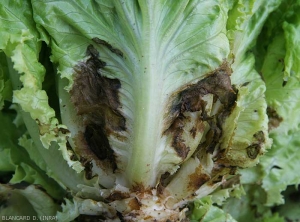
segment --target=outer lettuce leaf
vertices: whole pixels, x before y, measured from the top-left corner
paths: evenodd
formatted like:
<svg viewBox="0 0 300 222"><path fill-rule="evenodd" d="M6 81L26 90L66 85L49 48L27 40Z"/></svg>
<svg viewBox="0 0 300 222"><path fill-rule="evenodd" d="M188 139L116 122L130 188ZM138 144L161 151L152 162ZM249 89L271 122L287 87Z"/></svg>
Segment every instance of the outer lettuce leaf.
<svg viewBox="0 0 300 222"><path fill-rule="evenodd" d="M32 184L38 185L42 187L53 197L60 200L64 192L53 179L48 177L45 173L44 169L41 170L32 160L26 151L16 143L22 131L14 126L13 121L13 116L9 114L4 115L1 111L0 116L0 121L4 127L0 127L0 150L1 154L0 159L0 174L14 173L12 177L9 181L9 183L16 184L16 183L25 182Z"/></svg>
<svg viewBox="0 0 300 222"><path fill-rule="evenodd" d="M224 164L230 164L242 167L246 167L253 166L258 163L259 159L255 155L261 156L267 148L270 148L271 142L268 136L268 118L265 112L267 106L264 95L266 88L258 73L253 69L254 61L254 57L250 55L240 62L240 64L234 68L231 79L233 84L235 84L239 92L238 98L236 104L236 108L226 121L224 125L225 130L221 146L226 148L226 160L224 160ZM261 144L260 151L256 152L253 159L251 152L252 152L250 148L252 144Z"/></svg>
<svg viewBox="0 0 300 222"><path fill-rule="evenodd" d="M298 221L300 220L299 207L300 209L299 194L299 189L297 186L291 185L283 192L283 194L285 197L285 204L280 206L276 208L276 211L283 217L287 220L290 221Z"/></svg>
<svg viewBox="0 0 300 222"><path fill-rule="evenodd" d="M39 61L39 54L41 47L41 41L39 41L39 34L36 29L35 23L32 19L32 10L30 1L16 1L12 2L6 0L1 2L0 8L1 20L0 18L1 34L1 40L0 48L10 58L13 63L13 67L21 74L19 83L16 73L12 70L12 66L9 61L8 68L9 66L12 82L14 89L19 89L14 91L13 102L20 104L23 110L30 113L31 118L37 121L39 125L41 135L40 139L42 142L44 147L48 148L52 142L56 142L61 150L65 159L67 160L69 165L73 167L77 171L82 171L83 168L79 162L73 161L69 158L71 154L67 151L66 144L67 142L66 135L59 133L65 129L64 125L59 125L57 118L55 118L55 111L48 105L48 97L46 93L42 88L42 83L44 79L45 69ZM21 84L24 86L20 89Z"/></svg>
<svg viewBox="0 0 300 222"><path fill-rule="evenodd" d="M0 52L0 110L2 110L4 106L4 101L11 101L12 99L12 89L11 82L9 78L8 72L8 68L5 54L2 52Z"/></svg>
<svg viewBox="0 0 300 222"><path fill-rule="evenodd" d="M229 12L227 26L229 40L230 38L231 47L235 62L238 66L240 60L241 62L248 51L255 45L257 36L258 36L266 20L270 13L276 9L280 4L282 0L264 0L260 1L250 0L251 1L243 0L239 0L237 1L233 1L233 7Z"/></svg>
<svg viewBox="0 0 300 222"><path fill-rule="evenodd" d="M262 66L261 71L267 87L266 96L267 102L270 109L270 120L269 124L271 132L270 134L274 141L271 151L262 158L260 168L258 172L261 173L262 186L267 193L266 205L282 204L283 200L281 195L281 191L285 190L288 185L300 183L297 173L297 168L299 156L297 150L299 146L299 141L298 137L300 120L299 116L300 106L300 83L297 77L297 74L293 75L289 68L292 60L295 68L300 61L298 57L292 52L299 46L291 46L290 38L298 38L285 28L287 23L283 23L282 28L275 29L274 22L268 21L265 29L274 34L271 39L267 39L269 45ZM297 14L289 14L293 11L283 11L287 14L280 15L287 18L291 27L297 28L300 21ZM294 2L292 9L299 7L299 2ZM280 9L287 7L288 1L280 6ZM278 16L281 11L281 9L272 16Z"/></svg>
<svg viewBox="0 0 300 222"><path fill-rule="evenodd" d="M194 206L192 211L191 222L195 222L199 221L204 222L216 222L220 221L229 222L236 222L236 220L230 216L231 215L224 212L219 208L215 206L213 206L213 202L210 196L208 196L194 202Z"/></svg>
<svg viewBox="0 0 300 222"><path fill-rule="evenodd" d="M261 181L262 188L252 185L246 189L246 195L239 200L235 198L231 198L223 207L225 211L230 213L233 217L239 221L283 221L283 217L273 214L269 207L275 204L281 204L283 200L280 194L289 184L299 183L296 175L295 167L297 167L296 161L299 157L294 153L298 143L295 139L298 132L295 132L295 137L289 136L281 137L286 133L298 128L299 123L298 118L299 96L299 82L292 76L283 88L283 76L284 64L282 58L286 55L285 48L296 50L297 46L293 47L286 47L285 40L282 35L275 37L275 39L270 45L270 41L267 37L272 38L277 35L268 33L264 28L262 36L267 38L257 43L261 53L255 53L256 58L248 53L244 54L244 60L241 56L234 62L233 66L234 72L232 78L233 82L237 84L244 78L248 79L251 85L256 81L261 82L259 75L253 70L249 72L246 67L252 69L255 58L257 64L261 64L261 71L266 84L266 98L269 106L273 106L280 115L290 117L285 119L280 123L280 127L273 129L272 134L274 141L271 151L267 152L260 160L260 164L256 167L242 170L241 184L255 184ZM242 10L242 5L236 4L229 15L238 15L240 19L231 23L230 16L228 21L229 32L229 36L236 36L237 39L249 37L248 45L238 45L239 41L232 41L233 47L237 53L245 52L253 46L256 38L264 24L267 14L276 9L279 5L280 1L269 1L263 10L259 9L253 16L248 7L246 12ZM282 10L282 4L272 17L267 21L267 25L274 24L273 28L278 35L278 25L277 21L279 12L288 10ZM245 113L245 118L240 118L246 121L252 118L251 111L255 106L260 107L265 102L259 103L258 101L262 99L263 95L262 93L259 100L253 100L253 104L249 105L249 111ZM269 51L263 51L265 45L269 45ZM244 125L241 131L236 130L239 134L248 127ZM283 144L289 144L289 149L281 149L286 146ZM295 6L292 6L290 12L294 12ZM289 36L290 39L294 39L292 36L286 33L285 36ZM253 121L250 121L249 126L255 125ZM261 110L262 113L266 109L266 105ZM289 58L290 61L297 61L294 59ZM241 206L246 206L242 209L238 210ZM245 73L253 73L250 75Z"/></svg>
<svg viewBox="0 0 300 222"><path fill-rule="evenodd" d="M35 144L32 144L30 140L26 142L23 140L26 146L31 157L35 160L40 159L45 160L36 162L42 167L46 167L46 173L57 182L65 189L70 189L75 193L80 190L78 186L82 184L93 186L96 180L90 180L88 181L83 173L77 174L73 169L69 167L67 163L63 158L60 151L54 143L47 149L44 149L42 143L39 139L39 130L34 120L31 119L28 113L26 113L20 109L19 113L23 118L26 124L26 126L31 137Z"/></svg>
<svg viewBox="0 0 300 222"><path fill-rule="evenodd" d="M31 136L35 144L31 148L35 147L35 151L31 150L31 155L34 160L41 159L37 162L46 172L50 176L60 183L61 186L71 188L75 191L78 191L77 184L93 184L94 181L87 182L84 177L83 173L79 174L75 173L83 169L82 164L69 158L74 154L66 149L68 133L65 130L66 126L60 125L53 109L48 105L48 97L42 86L45 74L45 69L39 61L39 54L41 47L40 36L36 29L35 23L32 19L32 9L30 1L2 1L0 5L0 15L1 37L3 41L1 41L0 48L11 60L7 58L7 66L14 90L13 102L19 104L22 109L18 116L22 117ZM43 159L48 167L41 163ZM72 166L76 171L68 167ZM47 150L42 147L49 148ZM15 71L16 69L20 75Z"/></svg>
<svg viewBox="0 0 300 222"><path fill-rule="evenodd" d="M300 36L300 19L298 14L296 15L295 16L295 20L291 22L285 22L283 25L284 32L286 41L286 48L288 49L285 56L285 70L284 75L287 80L287 77L292 76L297 77L298 81L300 77L300 67L299 62L294 62L295 58L297 58L300 52L300 44L299 40ZM297 11L300 9L300 6L298 6Z"/></svg>
<svg viewBox="0 0 300 222"><path fill-rule="evenodd" d="M280 222L285 222L284 218L275 211L275 212L269 207L264 204L266 200L266 194L264 190L257 184L253 185L244 185L244 187L246 194L237 199L233 198L228 199L222 207L225 212L230 214L232 217L238 221L243 221L248 222L252 221L265 222L273 221Z"/></svg>
<svg viewBox="0 0 300 222"><path fill-rule="evenodd" d="M298 57L300 50L299 42L300 20L299 14L297 13L300 9L300 1L298 0L294 1L288 0L283 2L280 8L277 13L273 15L273 18L280 18L280 22L282 25L284 36L286 41L285 45L286 49L286 53L284 57L284 65L285 63L284 72L284 80L288 80L290 76L296 77L299 81L300 76L299 61ZM274 28L276 31L276 25L275 27L273 23Z"/></svg>
<svg viewBox="0 0 300 222"><path fill-rule="evenodd" d="M4 185L0 184L0 198L1 204L0 209L0 217L3 221L7 220L12 221L23 221L27 220L42 221L54 221L56 212L60 207L54 202L52 198L39 189L33 185L29 186L19 189L17 187ZM52 219L46 219L51 218Z"/></svg>
<svg viewBox="0 0 300 222"><path fill-rule="evenodd" d="M300 180L298 176L297 169L300 156L298 151L299 147L299 130L300 120L299 116L300 108L300 83L297 77L291 73L285 83L287 66L289 66L289 61L286 65L286 57L291 50L295 50L295 48L290 46L286 38L286 34L277 34L273 41L269 46L262 68L262 73L266 83L267 88L266 97L269 107L275 115L271 115L270 119L271 135L274 142L271 151L262 158L260 171L262 171L262 186L267 193L267 199L265 203L270 206L284 203L281 192L285 190L289 184L299 184ZM288 61L292 60L295 65L300 62L298 57L289 58Z"/></svg>
<svg viewBox="0 0 300 222"><path fill-rule="evenodd" d="M115 209L111 206L103 202L98 202L92 199L83 199L75 197L72 201L66 199L66 203L62 206L62 211L57 213L57 215L58 221L63 222L67 222L72 221L77 218L77 220L84 220L85 216L88 221L89 217L88 215L92 215L90 217L93 218L93 216L100 216L104 214L108 219L109 221L114 222L120 222L119 218L115 218L116 213Z"/></svg>
<svg viewBox="0 0 300 222"><path fill-rule="evenodd" d="M267 21L262 32L258 38L258 44L255 49L257 67L261 73L266 84L266 98L268 105L269 113L269 125L270 135L273 140L272 149L263 156L258 166L240 171L241 175L241 182L245 187L247 195L239 199L231 199L222 207L225 211L230 213L235 219L243 221L284 221L290 216L277 209L283 209L285 201L282 192L290 185L299 184L299 178L297 170L299 167L299 133L300 83L299 83L297 67L300 59L295 54L299 46L295 43L297 34L295 31L298 26L299 20L297 12L299 8L299 1L283 1L279 8L273 13ZM241 205L245 206L244 210L237 211L236 208ZM272 210L272 206L278 206Z"/></svg>
<svg viewBox="0 0 300 222"><path fill-rule="evenodd" d="M289 131L298 130L300 121L298 113L299 111L299 80L297 68L299 62L298 54L294 52L297 51L299 46L296 42L298 32L295 31L299 25L300 19L297 12L300 8L300 1L284 1L276 11L269 18L259 38L260 44L256 48L256 54L259 65L258 68L265 80L267 88L266 97L269 107L276 112L279 117L276 118L283 118L280 123L280 127L272 126L272 134L287 134Z"/></svg>
<svg viewBox="0 0 300 222"><path fill-rule="evenodd" d="M273 1L236 1L232 2L232 7L228 14L227 27L227 35L230 41L231 53L233 57L233 63L231 67L233 71L231 78L232 82L239 91L237 106L234 112L227 120L224 127L226 131L223 137L222 147L228 147L226 151L226 158L225 163L232 163L242 167L246 167L253 166L258 163L258 159L251 161L246 158L249 154L249 147L246 149L241 147L246 147L255 142L257 135L257 131L261 129L261 133L266 138L259 142L266 143L262 146L260 155L264 153L265 149L270 148L271 142L268 137L268 118L265 113L267 106L264 93L266 89L265 85L260 76L254 68L255 60L254 56L249 51L253 46L269 14L277 8L281 1L275 0Z"/></svg>
<svg viewBox="0 0 300 222"><path fill-rule="evenodd" d="M256 51L256 55L259 59L257 61L258 69L260 70L268 47L269 41L271 41L277 34L282 35L283 33L285 40L285 48L288 49L285 53L282 58L282 62L284 65L284 80L288 80L289 77L292 76L299 78L299 74L297 62L294 62L297 57L297 53L299 50L299 45L297 42L299 30L299 16L297 12L299 9L299 1L285 0L275 12L271 14L259 37L258 38L257 45L254 50Z"/></svg>
<svg viewBox="0 0 300 222"><path fill-rule="evenodd" d="M274 138L274 142L273 149L263 159L261 164L264 170L262 182L262 187L267 193L266 205L271 206L275 204L284 204L284 201L281 192L285 190L288 185L299 184L300 180L297 170L300 165L299 162L300 154L299 156L300 142L299 135L300 131L296 131L291 135L278 137Z"/></svg>

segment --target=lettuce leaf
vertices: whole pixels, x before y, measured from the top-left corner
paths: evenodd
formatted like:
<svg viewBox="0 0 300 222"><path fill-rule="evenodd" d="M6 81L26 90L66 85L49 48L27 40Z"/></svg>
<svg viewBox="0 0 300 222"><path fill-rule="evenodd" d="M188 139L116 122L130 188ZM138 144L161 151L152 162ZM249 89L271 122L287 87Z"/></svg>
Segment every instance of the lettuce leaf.
<svg viewBox="0 0 300 222"><path fill-rule="evenodd" d="M237 222L231 216L230 214L227 214L217 207L212 205L214 203L213 202L210 196L208 196L194 202L194 206L191 218L191 222L201 221L206 222L214 221L215 222L219 221L230 222Z"/></svg>
<svg viewBox="0 0 300 222"><path fill-rule="evenodd" d="M271 14L269 18L266 22L258 39L258 44L254 49L256 60L256 66L263 78L266 85L266 99L268 106L269 126L270 136L273 140L272 148L261 158L260 162L256 167L241 170L241 182L244 186L246 190L246 196L239 199L231 198L223 207L224 211L229 212L235 219L243 221L284 221L289 219L289 215L293 214L286 213L282 210L287 208L287 203L294 203L295 205L290 205L291 209L298 206L294 202L290 202L288 194L285 196L284 190L291 186L296 186L300 183L297 171L299 156L299 110L300 105L299 90L300 84L298 76L297 66L299 60L295 53L298 49L298 45L296 42L299 19L298 15L299 5L299 1L283 1L279 8ZM246 206L240 211L236 211L236 207L241 205ZM297 217L294 215L292 220Z"/></svg>
<svg viewBox="0 0 300 222"><path fill-rule="evenodd" d="M57 210L59 210L59 206L45 193L33 185L28 186L23 188L22 186L9 186L0 184L0 197L1 207L0 216L3 221L7 220L12 221L18 221L22 220L24 221L28 220L45 221L51 221L57 217L55 215Z"/></svg>

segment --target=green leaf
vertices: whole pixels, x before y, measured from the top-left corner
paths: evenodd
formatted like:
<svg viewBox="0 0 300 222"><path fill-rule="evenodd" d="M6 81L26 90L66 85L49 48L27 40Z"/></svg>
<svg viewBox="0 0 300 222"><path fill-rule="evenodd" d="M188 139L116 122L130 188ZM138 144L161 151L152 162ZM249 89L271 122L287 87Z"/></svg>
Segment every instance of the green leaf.
<svg viewBox="0 0 300 222"><path fill-rule="evenodd" d="M8 71L8 67L5 54L2 52L0 52L0 110L2 110L4 106L4 102L6 101L10 101L11 103L12 97L12 89L11 82L9 78Z"/></svg>
<svg viewBox="0 0 300 222"><path fill-rule="evenodd" d="M287 220L294 221L300 220L299 209L300 205L299 200L299 189L297 186L293 185L290 185L282 194L284 195L285 203L286 204L277 207L276 209L279 215L283 217Z"/></svg>
<svg viewBox="0 0 300 222"><path fill-rule="evenodd" d="M29 186L22 187L18 190L17 186L9 186L0 184L0 199L1 207L0 216L3 221L7 220L11 221L26 220L48 221L52 221L52 219L55 219L56 211L59 210L59 206L46 194L42 191L33 185ZM43 220L44 217L47 220Z"/></svg>
<svg viewBox="0 0 300 222"><path fill-rule="evenodd" d="M286 80L287 74L286 70L290 66L288 61L293 60L295 65L300 61L292 51L297 49L291 46L287 37L292 38L297 38L293 32L288 34L285 28L277 30L271 30L277 33L271 41L267 40L269 45L266 51L266 55L262 65L261 71L266 83L266 98L269 109L269 126L273 140L273 145L271 150L262 158L260 166L259 172L263 187L267 194L267 199L265 204L271 206L275 204L284 204L281 192L286 189L288 185L294 184L298 184L299 180L297 174L297 159L299 158L297 150L299 146L299 139L298 139L300 120L298 114L300 110L300 83L296 75L290 75ZM297 15L292 16L291 13L289 16L297 19ZM287 57L290 58L286 61ZM287 16L289 11L287 11Z"/></svg>
<svg viewBox="0 0 300 222"><path fill-rule="evenodd" d="M13 102L19 104L25 112L29 112L31 117L38 122L42 136L40 138L45 148L49 148L51 142L57 142L65 160L67 160L69 165L73 167L78 173L84 169L78 161L72 161L70 158L71 154L67 151L67 135L63 135L59 132L65 129L65 126L59 124L58 120L55 116L55 110L49 106L48 96L42 88L42 84L44 80L45 72L45 68L39 61L39 54L41 47L40 35L37 30L35 22L32 19L33 13L30 1L16 1L12 2L6 0L1 3L0 8L1 20L0 18L1 34L2 40L0 45L0 49L9 57L8 64L9 72L13 87L15 90L13 94ZM21 75L19 79L16 71Z"/></svg>
<svg viewBox="0 0 300 222"><path fill-rule="evenodd" d="M2 111L0 114L0 121L5 127L0 127L0 148L1 156L0 173L14 173L13 177L8 181L13 184L20 183L24 181L31 184L39 185L45 189L48 193L55 198L60 199L62 198L64 192L53 179L49 178L46 174L43 168L39 168L33 161L25 150L17 144L18 138L22 133L21 127L17 128L12 121L14 116L9 113L5 115Z"/></svg>
<svg viewBox="0 0 300 222"><path fill-rule="evenodd" d="M276 205L284 204L282 193L289 185L298 184L299 182L297 170L298 158L297 152L299 145L299 141L298 137L300 120L298 115L300 106L300 100L299 95L300 83L296 75L289 73L287 76L287 67L289 70L291 59L296 67L299 60L293 51L297 50L297 46L293 47L291 39L295 37L296 33L288 32L284 24L286 19L295 29L297 26L298 16L295 12L299 5L299 2L295 1L292 5L290 1L284 1L276 11L269 18L259 38L261 42L256 47L257 66L262 75L266 85L266 99L268 106L269 126L270 136L273 140L272 148L262 157L258 166L254 168L241 170L241 183L250 185L257 188L257 183L261 184L261 194L259 195L265 198L257 198L257 204L264 205L262 212L267 210L266 206L270 207ZM269 212L270 219L277 216Z"/></svg>
<svg viewBox="0 0 300 222"><path fill-rule="evenodd" d="M235 220L228 214L219 208L211 204L213 203L210 196L208 196L194 202L194 205L192 213L190 218L192 222L200 221L207 222L213 221L214 222L220 221L229 222L233 222L237 221Z"/></svg>
<svg viewBox="0 0 300 222"><path fill-rule="evenodd" d="M249 0L238 0L234 1L232 9L229 11L229 15L227 24L228 34L230 40L231 46L232 51L235 62L238 66L240 60L242 62L247 51L251 49L255 45L257 36L258 36L266 20L270 13L274 11L280 4L282 0L263 0L259 1Z"/></svg>

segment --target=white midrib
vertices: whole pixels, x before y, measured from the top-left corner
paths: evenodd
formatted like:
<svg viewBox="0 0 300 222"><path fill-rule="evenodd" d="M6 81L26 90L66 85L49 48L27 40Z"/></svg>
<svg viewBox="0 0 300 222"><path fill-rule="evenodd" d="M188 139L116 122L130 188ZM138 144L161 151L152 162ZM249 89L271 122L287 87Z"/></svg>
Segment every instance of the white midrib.
<svg viewBox="0 0 300 222"><path fill-rule="evenodd" d="M159 55L159 50L156 44L155 38L155 31L149 29L147 34L144 35L142 47L143 53L140 58L140 65L135 74L134 73L135 79L134 92L135 98L134 117L132 141L130 149L131 149L131 154L129 158L125 175L130 187L138 185L142 185L146 188L155 186L157 177L156 166L159 162L156 157L157 149L160 148L159 144L161 140L161 119L163 115L163 95L162 97L163 89L162 85L163 77L161 66L162 68L162 61L158 61Z"/></svg>

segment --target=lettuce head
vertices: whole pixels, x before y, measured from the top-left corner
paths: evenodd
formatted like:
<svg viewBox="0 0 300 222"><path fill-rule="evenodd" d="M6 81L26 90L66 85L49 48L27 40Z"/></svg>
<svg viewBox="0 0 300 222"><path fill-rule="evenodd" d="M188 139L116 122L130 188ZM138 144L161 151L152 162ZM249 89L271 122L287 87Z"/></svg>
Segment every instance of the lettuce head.
<svg viewBox="0 0 300 222"><path fill-rule="evenodd" d="M2 0L0 6L0 213L2 220L18 220L23 217L31 220L86 221L279 221L300 219L292 200L286 197L294 192L290 185L297 185L300 181L297 175L299 138L300 84L300 64L298 56L300 51L300 1L284 0L99 0L56 1L39 0Z"/></svg>

